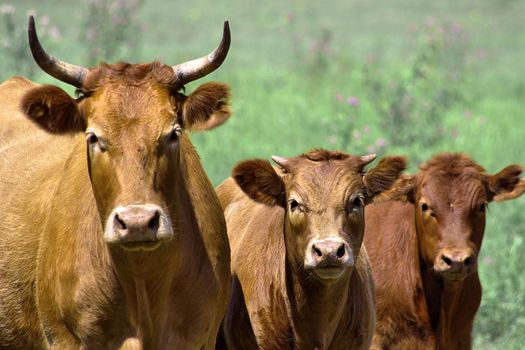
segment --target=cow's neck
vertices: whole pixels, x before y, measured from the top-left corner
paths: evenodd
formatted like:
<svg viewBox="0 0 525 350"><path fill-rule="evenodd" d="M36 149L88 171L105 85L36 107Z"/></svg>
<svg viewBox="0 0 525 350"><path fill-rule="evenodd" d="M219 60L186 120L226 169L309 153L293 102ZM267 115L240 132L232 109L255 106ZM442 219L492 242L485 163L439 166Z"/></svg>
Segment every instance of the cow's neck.
<svg viewBox="0 0 525 350"><path fill-rule="evenodd" d="M180 322L176 321L177 315L168 312L176 300L184 299L183 295L192 294L186 288L188 280L189 268L197 261L203 261L209 257L203 255L206 251L200 229L191 194L191 185L185 176L185 172L181 171L174 180L175 192L175 199L171 208L171 219L174 226L175 237L171 241L163 243L160 247L152 251L130 252L118 247L112 249L111 253L116 274L126 296L127 307L138 336L144 348L157 349L170 335L172 327L180 326Z"/></svg>
<svg viewBox="0 0 525 350"><path fill-rule="evenodd" d="M323 284L318 281L312 276L308 276L303 272L297 270L293 272L291 264L287 261L286 268L287 290L290 301L291 316L296 348L301 349L311 347L321 350L329 347L333 339L338 326L345 313L351 313L343 305L347 305L351 272L347 271L345 275L332 284Z"/></svg>
<svg viewBox="0 0 525 350"><path fill-rule="evenodd" d="M436 336L437 349L454 349L458 347L458 334L461 333L467 323L472 323L479 304L476 300L476 291L474 290L477 279L477 274L472 275L461 281L447 281L440 277L426 265L420 256L422 279L430 320ZM467 302L464 299L464 290L469 290L472 294Z"/></svg>

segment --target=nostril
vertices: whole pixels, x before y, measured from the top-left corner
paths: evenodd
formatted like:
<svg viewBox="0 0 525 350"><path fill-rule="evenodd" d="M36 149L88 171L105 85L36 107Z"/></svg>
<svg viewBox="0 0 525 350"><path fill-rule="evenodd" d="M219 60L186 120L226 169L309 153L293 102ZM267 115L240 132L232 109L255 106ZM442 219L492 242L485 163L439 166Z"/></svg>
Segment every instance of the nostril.
<svg viewBox="0 0 525 350"><path fill-rule="evenodd" d="M341 245L338 249L336 253L337 258L342 258L345 254L345 249L344 245Z"/></svg>
<svg viewBox="0 0 525 350"><path fill-rule="evenodd" d="M468 266L472 263L472 259L471 257L467 257L464 261L464 265L467 266Z"/></svg>
<svg viewBox="0 0 525 350"><path fill-rule="evenodd" d="M154 216L148 223L148 228L152 231L156 232L158 230L159 224L160 215L158 211L156 211Z"/></svg>
<svg viewBox="0 0 525 350"><path fill-rule="evenodd" d="M323 254L322 254L321 250L314 245L312 247L313 251L318 257L322 257Z"/></svg>
<svg viewBox="0 0 525 350"><path fill-rule="evenodd" d="M116 214L114 217L114 223L117 229L122 230L126 230L127 228L127 227L124 221Z"/></svg>
<svg viewBox="0 0 525 350"><path fill-rule="evenodd" d="M452 264L452 260L448 257L444 255L441 258L443 262L449 266L453 265Z"/></svg>

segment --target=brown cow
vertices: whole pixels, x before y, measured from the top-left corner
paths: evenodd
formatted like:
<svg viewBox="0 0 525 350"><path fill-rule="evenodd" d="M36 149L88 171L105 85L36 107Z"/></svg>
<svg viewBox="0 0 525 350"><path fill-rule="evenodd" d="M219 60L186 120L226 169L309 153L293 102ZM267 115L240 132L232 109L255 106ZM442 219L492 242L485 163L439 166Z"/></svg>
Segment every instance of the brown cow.
<svg viewBox="0 0 525 350"><path fill-rule="evenodd" d="M525 186L517 187L521 166L511 165L494 175L487 174L482 167L463 154L444 154L437 155L420 167L420 172L413 176L404 176L388 195L394 198L402 196L408 202L390 201L368 206L366 210L365 241L372 266L377 298L377 322L373 345L375 349L470 349L473 321L481 300L481 287L477 270L477 258L483 238L487 205L490 201L515 198L524 192Z"/></svg>
<svg viewBox="0 0 525 350"><path fill-rule="evenodd" d="M172 67L158 63L102 65L89 69L62 62L44 52L36 36L34 21L30 17L29 38L35 61L49 74L78 88L81 95L76 101L58 87L37 85L22 78L14 78L0 86L0 179L0 348L21 349L213 349L219 325L226 309L230 282L229 248L224 218L220 203L185 130L211 129L229 118L229 87L219 83L208 83L200 86L188 97L180 92L184 84L210 73L220 65L226 56L230 41L227 22L220 46L208 56Z"/></svg>
<svg viewBox="0 0 525 350"><path fill-rule="evenodd" d="M375 317L374 312L373 284L366 252L361 246L364 228L364 206L378 194L389 188L406 166L405 158L391 157L383 159L377 167L365 173L364 168L375 156L358 157L335 151L318 150L293 158L272 157L281 169L276 173L268 162L261 160L245 161L235 167L230 178L216 188L225 212L232 254L233 283L224 328L228 345L232 349L367 349L372 338Z"/></svg>

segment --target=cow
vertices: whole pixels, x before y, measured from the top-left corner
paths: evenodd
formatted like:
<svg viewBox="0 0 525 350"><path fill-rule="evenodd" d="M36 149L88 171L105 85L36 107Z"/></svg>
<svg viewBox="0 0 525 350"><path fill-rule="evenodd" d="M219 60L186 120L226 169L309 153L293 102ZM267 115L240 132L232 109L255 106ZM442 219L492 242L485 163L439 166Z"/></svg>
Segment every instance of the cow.
<svg viewBox="0 0 525 350"><path fill-rule="evenodd" d="M352 156L342 152L317 149L293 158L271 157L278 166L275 170L267 160L252 160L239 163L232 171L232 176L216 188L225 213L232 256L232 289L223 329L229 349L368 349L372 338L375 318L373 281L365 248L361 246L364 229L364 206L380 193L388 189L406 167L406 160L401 157L384 157L377 167L365 172L364 167L374 159L376 155Z"/></svg>
<svg viewBox="0 0 525 350"><path fill-rule="evenodd" d="M420 171L414 175L404 175L385 196L395 200L377 203L366 208L365 243L370 258L376 288L377 320L372 349L470 349L472 328L476 312L480 304L482 291L477 269L477 259L483 239L487 206L489 202L516 198L525 191L525 180L520 180L521 166L511 165L493 175L486 173L483 167L463 153L442 153L435 156L420 166Z"/></svg>
<svg viewBox="0 0 525 350"><path fill-rule="evenodd" d="M36 84L20 77L9 80L0 86L0 98L3 102L0 118L0 315L0 349L213 349L218 330L226 309L230 285L230 252L222 208L188 135L189 130L208 130L223 123L230 115L229 86L213 82L201 85L188 96L183 93L184 85L214 71L224 61L230 46L229 25L225 22L221 44L209 55L173 66L156 62L144 64L116 63L87 68L64 62L45 52L38 39L33 18L30 16L28 33L31 51L38 65L50 75L77 88L79 96L75 99L56 86Z"/></svg>

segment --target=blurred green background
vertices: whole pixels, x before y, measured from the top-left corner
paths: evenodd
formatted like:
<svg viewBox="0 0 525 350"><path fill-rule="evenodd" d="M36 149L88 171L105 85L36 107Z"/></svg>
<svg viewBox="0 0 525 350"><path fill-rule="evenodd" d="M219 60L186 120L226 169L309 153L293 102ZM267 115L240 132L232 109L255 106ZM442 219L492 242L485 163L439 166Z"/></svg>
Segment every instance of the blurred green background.
<svg viewBox="0 0 525 350"><path fill-rule="evenodd" d="M207 54L219 43L224 18L231 22L232 40L229 56L221 68L210 76L186 86L188 93L204 81L216 80L232 85L234 116L223 126L210 132L192 135L204 165L215 185L227 177L232 166L241 159L257 157L267 159L273 154L293 156L315 147L342 149L351 153L405 154L411 159L411 171L416 171L417 165L439 151L465 151L493 174L512 162L525 165L523 142L525 135L525 1L514 0L438 1L399 0L267 1L200 0L188 1L149 0L17 1L0 2L0 79L21 74L37 81L58 84L73 94L73 89L55 81L38 70L29 55L26 36L27 14L36 14L37 27L45 48L55 56L75 64L92 65L100 61L113 62L120 61L139 62L157 60L174 64ZM474 330L474 346L480 349L523 349L525 342L525 241L525 199L491 204L479 267L484 291Z"/></svg>

